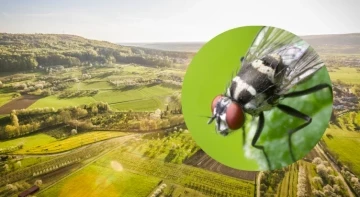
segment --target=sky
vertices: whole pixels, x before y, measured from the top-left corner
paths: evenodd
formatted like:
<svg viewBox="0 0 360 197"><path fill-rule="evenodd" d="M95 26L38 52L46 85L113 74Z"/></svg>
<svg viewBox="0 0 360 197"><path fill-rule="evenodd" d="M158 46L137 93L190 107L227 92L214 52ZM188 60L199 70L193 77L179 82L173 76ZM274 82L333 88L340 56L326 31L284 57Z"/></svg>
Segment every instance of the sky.
<svg viewBox="0 0 360 197"><path fill-rule="evenodd" d="M356 0L255 0L248 1L234 0L104 0L100 1L88 0L65 0L61 1L45 0L34 0L30 1L20 0L0 0L0 32L7 33L43 33L72 34L91 39L103 40L120 43L131 42L184 42L207 41L219 34L230 29L242 26L255 25L269 25L285 29L300 36L307 35L353 33L360 33L359 13L360 1Z"/></svg>

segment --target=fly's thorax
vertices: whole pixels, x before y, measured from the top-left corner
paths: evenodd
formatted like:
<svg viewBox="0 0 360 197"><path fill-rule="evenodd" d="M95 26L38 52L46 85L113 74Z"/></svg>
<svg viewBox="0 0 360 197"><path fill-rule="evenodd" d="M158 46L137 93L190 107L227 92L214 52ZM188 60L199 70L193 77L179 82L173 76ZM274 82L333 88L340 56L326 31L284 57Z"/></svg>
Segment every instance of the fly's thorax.
<svg viewBox="0 0 360 197"><path fill-rule="evenodd" d="M271 100L272 97L264 93L261 93L259 94L244 105L244 111L249 114L255 116L259 114L259 113L263 111L267 111L272 109L274 105Z"/></svg>

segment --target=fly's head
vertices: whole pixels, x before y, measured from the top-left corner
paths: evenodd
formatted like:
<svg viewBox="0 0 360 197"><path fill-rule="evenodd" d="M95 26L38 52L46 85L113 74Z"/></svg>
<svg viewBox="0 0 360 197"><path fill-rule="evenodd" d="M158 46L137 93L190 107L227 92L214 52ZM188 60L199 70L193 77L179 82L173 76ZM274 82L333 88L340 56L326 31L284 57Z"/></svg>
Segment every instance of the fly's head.
<svg viewBox="0 0 360 197"><path fill-rule="evenodd" d="M243 109L240 105L232 100L228 97L222 95L218 95L213 99L211 107L212 112L212 116L208 122L208 124L211 124L215 119L215 123L217 132L224 136L226 136L232 130L236 130L242 127L243 126L245 117Z"/></svg>

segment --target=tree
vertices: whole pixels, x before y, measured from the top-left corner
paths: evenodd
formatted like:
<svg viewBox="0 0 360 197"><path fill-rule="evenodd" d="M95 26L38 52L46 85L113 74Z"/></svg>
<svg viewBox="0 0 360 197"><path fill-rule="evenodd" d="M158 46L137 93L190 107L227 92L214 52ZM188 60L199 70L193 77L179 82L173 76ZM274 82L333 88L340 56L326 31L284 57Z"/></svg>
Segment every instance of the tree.
<svg viewBox="0 0 360 197"><path fill-rule="evenodd" d="M328 170L324 164L320 164L316 166L316 171L319 176L324 180L327 180L328 176Z"/></svg>
<svg viewBox="0 0 360 197"><path fill-rule="evenodd" d="M65 123L68 123L71 119L71 115L69 111L65 110L63 111L61 111L60 114L63 119L64 124Z"/></svg>
<svg viewBox="0 0 360 197"><path fill-rule="evenodd" d="M42 184L42 181L43 180L39 179L35 181L34 184L35 185L39 186L39 188Z"/></svg>
<svg viewBox="0 0 360 197"><path fill-rule="evenodd" d="M175 93L173 94L169 97L168 98L169 103L172 107L176 109L180 109L181 107L181 93Z"/></svg>
<svg viewBox="0 0 360 197"><path fill-rule="evenodd" d="M7 189L12 192L14 192L18 191L18 189L15 185L11 184L7 184L6 186L6 190Z"/></svg>
<svg viewBox="0 0 360 197"><path fill-rule="evenodd" d="M10 118L12 125L16 127L19 127L19 121L17 115L15 113L11 113Z"/></svg>
<svg viewBox="0 0 360 197"><path fill-rule="evenodd" d="M76 135L77 134L77 130L76 129L72 129L71 131L71 135Z"/></svg>

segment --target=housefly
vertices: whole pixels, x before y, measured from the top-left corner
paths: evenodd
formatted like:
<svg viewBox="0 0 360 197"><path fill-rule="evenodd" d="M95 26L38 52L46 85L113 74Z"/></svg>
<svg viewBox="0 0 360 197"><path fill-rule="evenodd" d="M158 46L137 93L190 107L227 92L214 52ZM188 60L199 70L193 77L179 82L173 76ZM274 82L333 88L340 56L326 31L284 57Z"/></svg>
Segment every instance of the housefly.
<svg viewBox="0 0 360 197"><path fill-rule="evenodd" d="M264 146L257 144L265 123L264 112L277 108L286 114L302 119L306 122L295 128L289 128L288 133L288 142L291 159L295 162L291 140L291 135L312 123L312 118L288 105L280 104L279 101L285 98L297 97L310 94L328 87L332 94L332 89L331 85L325 83L316 85L308 89L294 92L290 92L291 88L307 79L325 65L318 55L310 45L297 36L282 29L266 26L261 28L247 52L245 56L240 58L241 63L241 67L226 89L225 93L219 95L214 98L211 104L212 115L207 123L210 124L215 120L216 131L225 137L232 131L243 128L246 121L245 113L258 118L257 128L251 143L252 146L262 151L267 161L269 169L271 169L269 160L265 150ZM243 138L246 132L243 129Z"/></svg>

